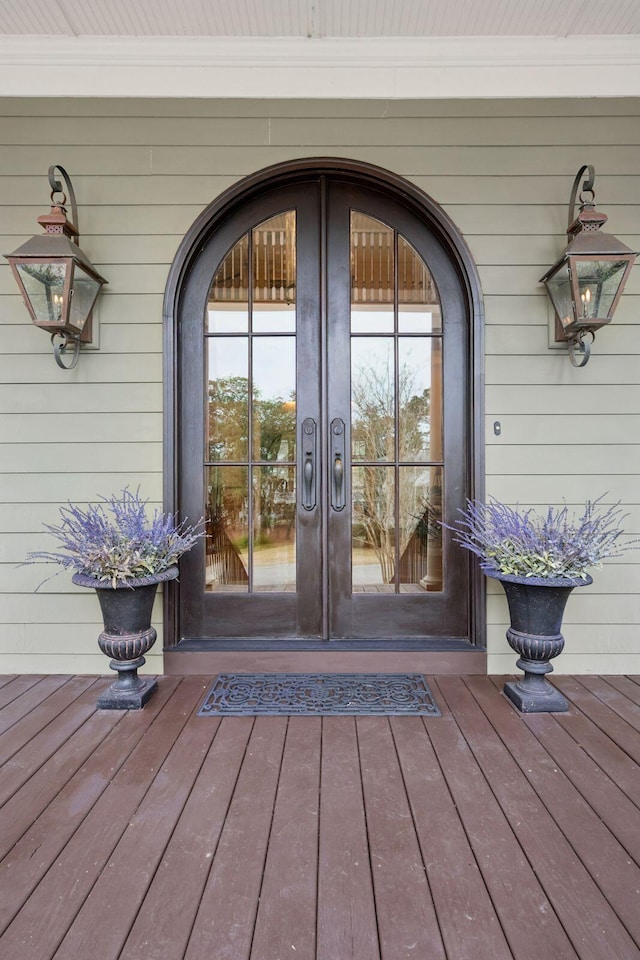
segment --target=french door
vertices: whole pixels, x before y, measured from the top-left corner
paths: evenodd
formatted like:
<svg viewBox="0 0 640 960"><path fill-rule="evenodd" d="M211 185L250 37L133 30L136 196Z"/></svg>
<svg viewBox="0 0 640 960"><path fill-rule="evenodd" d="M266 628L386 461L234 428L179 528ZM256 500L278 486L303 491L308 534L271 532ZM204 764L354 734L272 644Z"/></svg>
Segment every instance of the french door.
<svg viewBox="0 0 640 960"><path fill-rule="evenodd" d="M334 175L273 188L235 210L206 242L186 280L179 314L179 499L181 516L206 518L206 538L181 561L179 629L183 639L249 638L318 639L468 638L469 632L469 572L465 552L453 545L441 521L451 522L468 494L468 329L460 280L448 254L426 222L396 198Z"/></svg>

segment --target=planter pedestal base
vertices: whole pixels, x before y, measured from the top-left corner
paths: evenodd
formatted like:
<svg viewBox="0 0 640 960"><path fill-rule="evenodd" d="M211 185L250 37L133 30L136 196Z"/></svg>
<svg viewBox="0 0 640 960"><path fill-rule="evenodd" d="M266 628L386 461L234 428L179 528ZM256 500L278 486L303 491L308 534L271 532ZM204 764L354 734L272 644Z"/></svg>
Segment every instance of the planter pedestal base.
<svg viewBox="0 0 640 960"><path fill-rule="evenodd" d="M142 709L147 702L158 689L157 681L153 678L144 678L136 677L136 684L121 685L120 678L111 685L97 700L97 708L109 710L133 710ZM123 665L114 661L109 665L114 669L121 669Z"/></svg>
<svg viewBox="0 0 640 960"><path fill-rule="evenodd" d="M568 702L562 694L546 680L544 675L554 669L548 662L537 662L520 658L517 662L516 666L524 671L525 675L521 680L512 681L505 684L503 690L506 697L523 713L568 712Z"/></svg>

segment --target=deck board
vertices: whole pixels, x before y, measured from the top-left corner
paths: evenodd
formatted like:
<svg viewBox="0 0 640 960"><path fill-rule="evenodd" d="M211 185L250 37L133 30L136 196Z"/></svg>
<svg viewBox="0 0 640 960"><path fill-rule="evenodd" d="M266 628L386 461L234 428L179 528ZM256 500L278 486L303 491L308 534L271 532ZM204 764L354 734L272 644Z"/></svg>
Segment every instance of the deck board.
<svg viewBox="0 0 640 960"><path fill-rule="evenodd" d="M211 746L159 866L145 893L145 897L119 960L181 960L185 953L195 918L215 854L253 725L252 718L239 718L232 725L212 718L209 728Z"/></svg>
<svg viewBox="0 0 640 960"><path fill-rule="evenodd" d="M109 861L132 816L156 777L166 756L186 721L184 699L171 697L122 766L108 784L56 858L8 928L1 941L9 956L19 957L23 960L51 960L97 880L108 868ZM62 822L58 828L54 823L53 829L66 829L65 811L61 810ZM93 948L90 956L96 956Z"/></svg>
<svg viewBox="0 0 640 960"><path fill-rule="evenodd" d="M441 678L439 685L492 789L515 832L521 846L575 949L586 960L599 960L607 954L617 957L632 957L636 948L626 930L608 902L604 893L590 875L574 849L544 804L544 798L533 788L512 755L460 678ZM504 704L509 722L519 731L523 725L508 705ZM545 777L547 784L553 775L553 768ZM497 709L504 705L493 698ZM590 838L585 838L583 846L591 844ZM560 788L554 784L554 792ZM514 754L518 745L514 743Z"/></svg>
<svg viewBox="0 0 640 960"><path fill-rule="evenodd" d="M593 879L589 896L584 878L579 878L580 896L594 920L595 939L592 946L594 958L601 952L601 931L608 919L609 926L619 926L618 920L609 907L610 902L617 904L620 922L640 941L640 871L627 852L554 759L531 733L529 717L523 723L504 698L496 699L489 690L486 678L468 679L467 685L491 725L509 750L525 779L544 805L566 843L565 855L572 849ZM609 804L619 803L618 813L623 815L634 814L631 805L624 803L624 797L609 790L606 794ZM545 845L553 849L556 857L560 852L560 841L548 827L545 833ZM534 722L538 729L558 727L552 716L537 715ZM589 928L579 912L571 908L579 924L585 947ZM619 942L619 949L634 950L623 930ZM566 759L569 771L574 757L571 753ZM609 851L605 860L602 856L602 849ZM600 900L603 896L607 902L604 907ZM572 927L565 921L565 930ZM611 928L606 935L612 939Z"/></svg>
<svg viewBox="0 0 640 960"><path fill-rule="evenodd" d="M599 726L602 732L606 734L614 743L636 763L640 765L640 733L612 708L611 703L606 703L591 692L585 684L573 678L565 677L560 677L554 682L569 700Z"/></svg>
<svg viewBox="0 0 640 960"><path fill-rule="evenodd" d="M355 717L327 717L322 720L323 727L320 813L317 932L317 960L380 960L380 954L367 831L363 800Z"/></svg>
<svg viewBox="0 0 640 960"><path fill-rule="evenodd" d="M415 829L389 724L372 717L358 717L357 727L370 855L382 956L387 960L401 960L412 955L440 960L446 956Z"/></svg>
<svg viewBox="0 0 640 960"><path fill-rule="evenodd" d="M13 727L30 714L33 709L38 708L39 714L35 727L36 731L41 729L42 721L41 706L49 695L64 685L69 681L69 677L60 675L40 678L34 677L18 678L2 692L6 695L0 711L0 735L5 735ZM3 762L10 755L9 750L14 748L12 742L7 736L5 740L0 740L0 756ZM57 700L66 707L70 698L62 697ZM28 731L29 727L25 724L24 729Z"/></svg>
<svg viewBox="0 0 640 960"><path fill-rule="evenodd" d="M571 701L568 714L521 716L501 694L501 679L477 676L428 678L442 717L318 717L200 718L195 715L209 681L205 678L160 678L159 692L141 712L96 711L95 699L105 681L94 678L0 677L3 763L0 779L0 956L20 960L270 960L287 957L303 960L605 960L638 960L640 953L640 684L635 677L560 677L554 680Z"/></svg>
<svg viewBox="0 0 640 960"><path fill-rule="evenodd" d="M578 956L557 915L557 906L551 902L520 844L509 813L503 809L487 778L488 773L477 760L444 695L440 677L435 687L438 704L448 706L445 723L430 719L426 725L444 776L452 795L512 953L517 960L540 960L541 956L559 960L574 960ZM513 896L515 890L527 891L526 897Z"/></svg>
<svg viewBox="0 0 640 960"><path fill-rule="evenodd" d="M296 960L314 960L316 953L315 918L316 914L321 739L322 727L320 717L293 717L289 720L271 830L251 955L252 960L262 960L267 957L288 957L295 953Z"/></svg>
<svg viewBox="0 0 640 960"><path fill-rule="evenodd" d="M423 723L419 718L392 718L391 725L430 888L447 954L461 960L507 960L512 956L455 803L442 774L436 755Z"/></svg>
<svg viewBox="0 0 640 960"><path fill-rule="evenodd" d="M5 675L0 678L0 711L36 684L45 679L43 676L35 675ZM66 677L59 677L60 683L65 681ZM41 702L37 698L36 703ZM50 679L55 682L54 677Z"/></svg>
<svg viewBox="0 0 640 960"><path fill-rule="evenodd" d="M185 956L189 960L199 960L214 955L217 960L249 960L260 891L287 726L287 717L258 717L253 727L246 754L194 925Z"/></svg>

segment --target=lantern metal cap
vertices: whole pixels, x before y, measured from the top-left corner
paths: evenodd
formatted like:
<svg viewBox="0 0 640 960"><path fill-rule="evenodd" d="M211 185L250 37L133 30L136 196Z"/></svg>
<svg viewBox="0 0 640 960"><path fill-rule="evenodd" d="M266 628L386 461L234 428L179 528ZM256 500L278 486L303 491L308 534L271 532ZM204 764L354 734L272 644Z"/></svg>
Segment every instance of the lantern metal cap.
<svg viewBox="0 0 640 960"><path fill-rule="evenodd" d="M55 234L46 233L39 235L35 235L10 254L4 254L5 258L38 260L54 258L72 258L97 280L103 284L109 283L98 271L83 250L69 237L63 234Z"/></svg>

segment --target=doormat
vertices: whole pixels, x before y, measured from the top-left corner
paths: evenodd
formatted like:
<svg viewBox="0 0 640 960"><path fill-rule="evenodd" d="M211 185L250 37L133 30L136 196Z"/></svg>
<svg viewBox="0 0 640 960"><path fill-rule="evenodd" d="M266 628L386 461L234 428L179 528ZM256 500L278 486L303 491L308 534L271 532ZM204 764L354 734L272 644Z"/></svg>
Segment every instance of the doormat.
<svg viewBox="0 0 640 960"><path fill-rule="evenodd" d="M198 716L247 716L280 715L330 716L337 715L422 715L435 717L441 715L423 676L419 674L356 674L310 673L292 674L256 673L252 674L220 674L215 680L198 712Z"/></svg>

